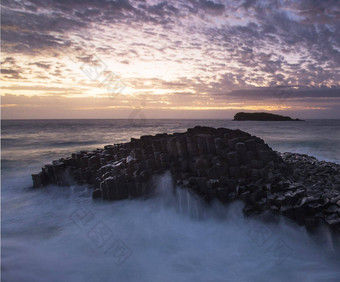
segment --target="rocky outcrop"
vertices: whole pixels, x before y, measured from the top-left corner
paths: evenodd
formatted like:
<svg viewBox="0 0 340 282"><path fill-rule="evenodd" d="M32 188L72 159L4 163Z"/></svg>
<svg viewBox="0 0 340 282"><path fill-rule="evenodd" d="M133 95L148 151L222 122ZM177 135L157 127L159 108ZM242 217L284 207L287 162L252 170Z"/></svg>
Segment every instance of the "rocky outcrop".
<svg viewBox="0 0 340 282"><path fill-rule="evenodd" d="M340 228L339 210L340 206L340 166L335 164L320 162L308 156L287 153L281 154L273 151L262 139L239 130L233 130L222 128L197 127L189 129L185 133L159 134L153 136L143 136L139 139L132 138L130 142L121 144L109 145L94 151L82 151L74 153L70 157L58 160L43 167L41 172L32 175L33 187L39 187L51 183L62 185L69 185L73 180L81 184L86 183L93 187L93 198L102 198L108 200L118 200L145 196L153 191L151 180L153 175L169 170L177 186L191 190L207 201L215 198L224 203L237 199L242 199L245 203L244 213L248 215L269 210L277 214L285 215L310 228L317 226L320 222L324 222L336 230Z"/></svg>
<svg viewBox="0 0 340 282"><path fill-rule="evenodd" d="M280 154L283 159L292 169L292 173L285 181L287 188L292 187L301 191L305 190L302 198L295 202L288 202L280 208L281 213L307 225L310 228L317 226L321 222L325 222L329 225L340 231L340 165L333 163L323 161L319 161L313 157L301 154L287 153ZM278 195L284 197L291 196L289 189L285 189L288 191L282 195Z"/></svg>
<svg viewBox="0 0 340 282"><path fill-rule="evenodd" d="M240 112L236 114L235 113L234 120L237 121L303 121L299 119L293 119L287 116L283 116L275 114L262 112L260 113L248 113Z"/></svg>

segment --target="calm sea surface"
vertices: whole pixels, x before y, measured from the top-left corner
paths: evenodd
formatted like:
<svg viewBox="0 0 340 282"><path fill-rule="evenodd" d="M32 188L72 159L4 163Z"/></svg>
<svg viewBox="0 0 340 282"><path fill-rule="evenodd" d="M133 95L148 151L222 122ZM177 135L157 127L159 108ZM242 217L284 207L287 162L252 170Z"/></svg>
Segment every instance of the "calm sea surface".
<svg viewBox="0 0 340 282"><path fill-rule="evenodd" d="M207 207L185 191L175 195L169 192L171 184L170 176L166 174L156 180L158 194L146 200L129 200L117 202L92 202L91 191L84 186L61 187L49 186L43 189L31 189L31 173L40 170L42 165L80 150L101 148L105 145L129 141L133 137L149 134L183 132L188 128L198 125L217 127L238 128L264 139L274 150L309 154L319 159L340 163L340 120L308 120L304 122L239 122L227 120L141 120L3 120L1 131L1 222L2 232L1 253L3 281L288 281L340 281L340 255L337 247L331 239L331 235L325 231L320 236L311 236L302 228L283 219L279 222L265 223L259 218L244 219L241 212L242 204L237 202L225 207L217 203ZM195 203L196 212L188 211L181 206L183 201Z"/></svg>

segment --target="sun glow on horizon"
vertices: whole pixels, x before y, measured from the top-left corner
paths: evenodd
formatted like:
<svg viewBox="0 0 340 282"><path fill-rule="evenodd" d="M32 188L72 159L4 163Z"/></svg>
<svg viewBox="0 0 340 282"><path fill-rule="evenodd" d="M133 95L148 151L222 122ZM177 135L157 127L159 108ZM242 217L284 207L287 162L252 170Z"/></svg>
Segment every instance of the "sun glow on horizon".
<svg viewBox="0 0 340 282"><path fill-rule="evenodd" d="M15 1L11 5L3 4L1 81L2 117L20 116L25 108L38 108L42 116L48 117L56 106L63 107L76 117L80 109L132 109L139 107L156 109L173 111L174 118L179 110L195 112L223 110L312 111L316 114L327 109L334 115L338 115L337 107L340 103L340 79L338 69L339 48L335 44L335 22L331 16L332 6L323 9L325 22L320 22L312 15L306 20L301 14L299 5L287 3L274 7L261 0L248 5L233 1L226 3L183 1L146 1L145 5L99 2L80 5L73 3L53 2L38 6L31 2L31 8Z"/></svg>

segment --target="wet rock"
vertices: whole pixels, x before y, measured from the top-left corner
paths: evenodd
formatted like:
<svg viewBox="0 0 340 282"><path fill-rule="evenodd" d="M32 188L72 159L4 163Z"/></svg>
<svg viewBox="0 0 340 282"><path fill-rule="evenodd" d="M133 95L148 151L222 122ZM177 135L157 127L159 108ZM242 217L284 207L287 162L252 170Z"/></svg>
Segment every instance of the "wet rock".
<svg viewBox="0 0 340 282"><path fill-rule="evenodd" d="M88 167L88 163L89 157L87 156L82 156L84 157L81 157L80 161L80 165L83 169L84 168Z"/></svg>
<svg viewBox="0 0 340 282"><path fill-rule="evenodd" d="M205 155L209 152L208 151L206 140L206 136L197 136L197 143L199 155Z"/></svg>
<svg viewBox="0 0 340 282"><path fill-rule="evenodd" d="M92 198L94 199L101 198L102 197L101 192L101 190L99 189L97 189L93 191L92 194Z"/></svg>
<svg viewBox="0 0 340 282"><path fill-rule="evenodd" d="M304 224L306 225L307 229L311 230L315 229L318 225L319 223L319 219L317 217L313 216L306 216L304 220Z"/></svg>
<svg viewBox="0 0 340 282"><path fill-rule="evenodd" d="M100 188L99 188L101 192L102 197L104 200L108 200L109 198L108 189L106 185L106 181L105 180L101 182L100 183Z"/></svg>
<svg viewBox="0 0 340 282"><path fill-rule="evenodd" d="M119 200L128 198L128 188L127 188L125 175L118 175L120 176L116 176L113 178L114 182L114 194L113 199Z"/></svg>
<svg viewBox="0 0 340 282"><path fill-rule="evenodd" d="M235 166L236 167L229 167L229 175L234 178L239 178L241 176L241 172L239 167Z"/></svg>
<svg viewBox="0 0 340 282"><path fill-rule="evenodd" d="M63 176L66 168L64 163L59 161L53 161L53 172L56 184L62 186L64 182L63 179L64 178ZM44 181L44 179L41 180Z"/></svg>
<svg viewBox="0 0 340 282"><path fill-rule="evenodd" d="M221 175L219 169L220 171L220 167L216 165L212 166L211 168L207 169L207 176L210 178L214 179L218 179L220 176Z"/></svg>
<svg viewBox="0 0 340 282"><path fill-rule="evenodd" d="M182 158L186 157L187 153L187 147L185 137L179 137L178 139L177 137L176 143L178 156Z"/></svg>
<svg viewBox="0 0 340 282"><path fill-rule="evenodd" d="M238 155L238 159L240 163L240 164L245 165L243 164L247 164L247 149L245 143L242 143L240 142L235 144L236 151Z"/></svg>
<svg viewBox="0 0 340 282"><path fill-rule="evenodd" d="M267 150L260 150L258 151L257 152L258 158L264 162L266 163L270 161L271 159L271 152Z"/></svg>
<svg viewBox="0 0 340 282"><path fill-rule="evenodd" d="M255 179L259 177L260 173L259 169L251 169L251 177Z"/></svg>
<svg viewBox="0 0 340 282"><path fill-rule="evenodd" d="M244 140L244 138L240 137L236 137L228 140L228 144L229 148L233 149L231 150L236 150L235 145L236 147L236 144Z"/></svg>
<svg viewBox="0 0 340 282"><path fill-rule="evenodd" d="M263 166L263 162L259 160L254 160L254 159L250 161L250 167L254 169L261 169Z"/></svg>
<svg viewBox="0 0 340 282"><path fill-rule="evenodd" d="M175 137L174 137L167 139L167 150L169 154L173 156L177 156L177 146L176 142L177 142Z"/></svg>
<svg viewBox="0 0 340 282"><path fill-rule="evenodd" d="M197 144L192 136L187 136L186 139L188 154L191 156L196 156L198 153L199 152Z"/></svg>
<svg viewBox="0 0 340 282"><path fill-rule="evenodd" d="M225 203L229 201L229 193L228 189L223 187L220 187L216 189L217 198L223 203Z"/></svg>
<svg viewBox="0 0 340 282"><path fill-rule="evenodd" d="M334 204L340 201L340 194L334 197L332 197L331 202L333 204Z"/></svg>
<svg viewBox="0 0 340 282"><path fill-rule="evenodd" d="M285 198L285 204L288 205L295 205L297 202L299 198L299 194L289 191L284 194Z"/></svg>
<svg viewBox="0 0 340 282"><path fill-rule="evenodd" d="M327 216L325 220L329 225L336 225L340 224L340 218L338 214L334 214Z"/></svg>
<svg viewBox="0 0 340 282"><path fill-rule="evenodd" d="M197 177L196 180L197 185L200 192L204 194L205 193L207 192L207 184L208 178L204 177Z"/></svg>
<svg viewBox="0 0 340 282"><path fill-rule="evenodd" d="M155 140L151 142L151 145L153 152L161 152L162 150L162 145L160 141L159 140Z"/></svg>
<svg viewBox="0 0 340 282"><path fill-rule="evenodd" d="M215 138L214 141L216 152L216 153L221 155L223 150L225 149L225 147L224 142L222 138Z"/></svg>
<svg viewBox="0 0 340 282"><path fill-rule="evenodd" d="M247 148L247 150L252 151L254 151L255 153L256 149L256 145L257 141L254 139L247 139L249 140L245 140L245 144Z"/></svg>
<svg viewBox="0 0 340 282"><path fill-rule="evenodd" d="M255 215L259 213L260 213L260 212L256 206L254 205L249 204L247 205L243 208L243 212L246 216Z"/></svg>
<svg viewBox="0 0 340 282"><path fill-rule="evenodd" d="M99 157L95 156L93 156L89 158L88 161L88 165L91 169L96 170L100 168L100 161Z"/></svg>
<svg viewBox="0 0 340 282"><path fill-rule="evenodd" d="M54 170L53 165L49 164L48 164L44 166L43 170L47 178L46 181L47 183L51 183L55 182Z"/></svg>
<svg viewBox="0 0 340 282"><path fill-rule="evenodd" d="M33 186L33 188L40 188L43 184L43 174L42 172L38 172L40 173L32 174Z"/></svg>
<svg viewBox="0 0 340 282"><path fill-rule="evenodd" d="M280 207L280 213L285 216L292 218L294 218L295 214L294 207L290 205L284 205Z"/></svg>
<svg viewBox="0 0 340 282"><path fill-rule="evenodd" d="M209 167L209 163L207 159L203 157L201 157L196 160L196 165L195 165L197 169L204 170L208 168Z"/></svg>
<svg viewBox="0 0 340 282"><path fill-rule="evenodd" d="M93 198L103 197L103 199L116 200L139 197L147 195L154 190L151 184L152 176L167 170L171 172L174 182L191 189L205 199L218 198L222 203L236 199L242 199L246 204L245 213L250 214L257 213L267 210L287 216L310 228L315 225L318 220L326 218L331 225L336 225L340 211L340 165L321 162L310 156L290 153L281 153L275 152L261 139L241 131L220 128L196 127L182 133L149 135L143 136L139 139L132 138L131 142L106 146L102 149L97 149L93 151L82 151L74 153L69 157L63 158L43 167L41 172L32 175L33 186L38 188L50 183L61 185L69 185L71 178L81 184L87 183L94 187Z"/></svg>
<svg viewBox="0 0 340 282"><path fill-rule="evenodd" d="M277 196L279 197L275 198L274 202L277 206L281 206L285 204L286 198L284 195L280 195L282 196Z"/></svg>
<svg viewBox="0 0 340 282"><path fill-rule="evenodd" d="M240 177L244 178L248 178L250 175L249 167L245 165L241 166L240 167Z"/></svg>
<svg viewBox="0 0 340 282"><path fill-rule="evenodd" d="M227 152L227 157L228 165L231 167L237 167L239 165L238 156L237 152L233 151L228 153Z"/></svg>
<svg viewBox="0 0 340 282"><path fill-rule="evenodd" d="M262 190L258 190L253 192L252 192L250 196L251 201L254 203L259 201L266 196L266 193Z"/></svg>
<svg viewBox="0 0 340 282"><path fill-rule="evenodd" d="M325 209L324 208L324 212L328 213L329 214L333 213L337 213L337 212L339 208L337 205L332 205L330 206Z"/></svg>
<svg viewBox="0 0 340 282"><path fill-rule="evenodd" d="M213 136L208 136L206 137L207 147L207 153L212 155L216 155L216 149L215 145L214 138Z"/></svg>
<svg viewBox="0 0 340 282"><path fill-rule="evenodd" d="M246 163L249 164L251 164L252 161L256 159L256 155L254 151L247 151L246 159Z"/></svg>
<svg viewBox="0 0 340 282"><path fill-rule="evenodd" d="M312 203L308 204L308 208L310 209L308 209L310 213L314 214L318 213L323 209L324 205L317 202Z"/></svg>

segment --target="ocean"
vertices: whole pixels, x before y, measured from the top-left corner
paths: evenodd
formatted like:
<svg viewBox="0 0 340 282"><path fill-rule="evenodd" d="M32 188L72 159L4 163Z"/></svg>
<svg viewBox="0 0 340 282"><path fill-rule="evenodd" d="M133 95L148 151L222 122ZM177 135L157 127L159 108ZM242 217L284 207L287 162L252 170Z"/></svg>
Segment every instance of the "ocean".
<svg viewBox="0 0 340 282"><path fill-rule="evenodd" d="M215 202L207 205L186 190L179 190L175 195L171 190L171 178L168 173L155 177L156 194L146 199L127 200L115 202L92 201L91 190L84 186L59 187L51 185L40 189L32 189L31 173L39 171L43 165L60 158L70 156L72 152L101 148L105 145L126 142L132 137L151 134L181 132L196 125L240 129L262 138L275 150L282 152L293 152L311 155L318 159L340 163L340 120L309 120L302 122L260 122L252 121L242 122L227 120L158 120L133 119L129 120L2 120L1 129L1 272L3 281L215 281L340 281L340 258L339 247L335 244L327 230L320 230L319 234L309 234L304 228L283 218L268 221L269 215L247 218L242 215L242 202L236 202L226 205Z"/></svg>

